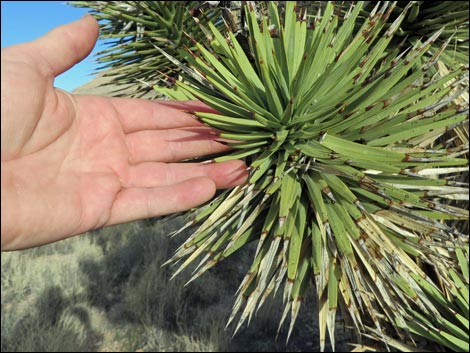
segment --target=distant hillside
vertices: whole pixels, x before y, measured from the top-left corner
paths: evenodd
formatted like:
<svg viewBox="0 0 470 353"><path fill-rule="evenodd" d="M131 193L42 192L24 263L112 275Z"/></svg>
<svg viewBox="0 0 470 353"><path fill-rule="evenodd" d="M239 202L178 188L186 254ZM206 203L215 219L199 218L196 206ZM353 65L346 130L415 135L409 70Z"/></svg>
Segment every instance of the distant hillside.
<svg viewBox="0 0 470 353"><path fill-rule="evenodd" d="M111 84L112 80L111 76L104 76L108 73L106 71L99 74L88 82L72 91L72 93L79 94L99 95L108 96L120 96L124 97L139 96L139 98L152 99L157 99L158 93L152 90L150 90L140 96L136 90L138 86L130 84L123 85L119 85Z"/></svg>

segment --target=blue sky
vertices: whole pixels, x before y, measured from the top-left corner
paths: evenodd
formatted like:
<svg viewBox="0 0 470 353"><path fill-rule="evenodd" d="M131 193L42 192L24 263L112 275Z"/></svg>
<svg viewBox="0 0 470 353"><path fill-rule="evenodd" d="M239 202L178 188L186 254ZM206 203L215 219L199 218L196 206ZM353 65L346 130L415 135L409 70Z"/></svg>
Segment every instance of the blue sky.
<svg viewBox="0 0 470 353"><path fill-rule="evenodd" d="M13 45L36 39L56 27L76 20L83 16L87 11L87 9L75 8L60 1L1 1L1 47ZM95 75L91 75L98 66L94 61L95 58L93 54L105 48L99 40L93 51L88 57L68 71L57 77L55 81L55 86L69 91L87 82Z"/></svg>

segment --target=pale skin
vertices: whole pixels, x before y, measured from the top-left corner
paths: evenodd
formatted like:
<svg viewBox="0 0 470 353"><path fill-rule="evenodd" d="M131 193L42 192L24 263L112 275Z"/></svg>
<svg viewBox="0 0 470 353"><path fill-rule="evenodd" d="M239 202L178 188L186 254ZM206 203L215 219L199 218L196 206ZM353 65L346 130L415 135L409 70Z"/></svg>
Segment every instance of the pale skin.
<svg viewBox="0 0 470 353"><path fill-rule="evenodd" d="M2 49L1 60L1 251L24 249L57 241L95 229L116 224L187 210L210 200L218 189L244 184L247 177L246 165L241 161L218 163L176 163L191 158L224 151L228 148L218 141L216 132L202 125L188 111L210 109L198 102L178 102L112 98L71 94L53 87L54 78L87 56L95 44L99 30L96 20L89 15L79 20L57 28L35 41Z"/></svg>

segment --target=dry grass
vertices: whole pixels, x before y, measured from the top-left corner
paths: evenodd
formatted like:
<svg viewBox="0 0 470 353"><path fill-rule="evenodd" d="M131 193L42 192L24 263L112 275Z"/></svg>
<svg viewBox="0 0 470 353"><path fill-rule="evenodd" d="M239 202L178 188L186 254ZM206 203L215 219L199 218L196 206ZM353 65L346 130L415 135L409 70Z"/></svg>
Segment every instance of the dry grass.
<svg viewBox="0 0 470 353"><path fill-rule="evenodd" d="M247 351L308 351L318 347L315 319L308 310L303 313L290 342L286 345L284 332L275 340L280 314L275 303L268 303L253 320L249 327L245 327L232 339L232 328L224 329L232 307L235 291L251 259L248 253L228 260L197 281L184 286L190 272L169 280L174 269L160 266L170 257L181 239L171 240L168 235L180 222L176 220L170 223L142 221L109 228L31 250L2 254L2 275L1 288L2 316L1 351Z"/></svg>

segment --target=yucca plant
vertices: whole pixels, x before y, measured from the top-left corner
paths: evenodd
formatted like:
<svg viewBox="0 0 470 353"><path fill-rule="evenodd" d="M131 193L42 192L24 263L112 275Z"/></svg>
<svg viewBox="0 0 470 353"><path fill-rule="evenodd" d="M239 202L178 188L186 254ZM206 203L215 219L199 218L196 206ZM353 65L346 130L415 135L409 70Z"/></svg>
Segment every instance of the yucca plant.
<svg viewBox="0 0 470 353"><path fill-rule="evenodd" d="M214 162L244 157L250 168L250 179L246 185L223 193L196 212L186 227L198 226L169 262L181 262L177 274L197 258L202 257L194 272L193 280L225 258L252 242L257 242L253 263L240 286L230 322L240 313L236 330L256 312L270 294L276 294L282 286L285 308L280 324L291 314L290 334L309 283L314 283L318 304L321 348L324 348L327 330L334 348L335 317L338 308L348 314L358 334L378 338L387 344L405 350L414 344L417 335L455 350L468 351L468 237L447 226L442 220L467 219L467 211L448 204L445 199L465 199L468 193L466 184L453 181L453 174L466 170L468 145L450 148L438 140L447 131L468 121L468 104L457 105L453 100L465 90L461 85L467 78L468 65L460 67L444 76L428 75L446 47L422 59L442 33L442 29L414 47L400 50L389 46L406 15L409 4L389 26L387 22L394 9L394 4L377 4L359 30L355 30L363 6L360 2L350 7L341 23L332 3L328 3L322 16L298 15L292 2L286 2L283 19L272 2L259 23L253 9L246 8L251 50L247 55L231 31L225 36L210 23L209 44L195 42L197 49L189 52L186 82L175 82L190 97L196 97L217 110L219 114L195 112L201 121L219 130L221 140L233 147L233 152L215 157ZM178 60L162 51L175 65L184 66Z"/></svg>
<svg viewBox="0 0 470 353"><path fill-rule="evenodd" d="M219 7L205 7L202 12L203 3L194 1L71 1L72 6L90 8L92 13L100 22L100 37L107 40L108 48L98 53L98 63L102 65L96 70L111 78L107 84L118 88L112 94L118 96L124 95L132 97L151 96L155 97L159 96L153 88L156 83L165 86L171 86L171 81L163 79L167 76L177 80L179 74L179 68L167 60L156 47L161 48L178 58L178 49L185 47L192 48L192 42L186 34L190 33L196 40L201 40L205 37L198 23L205 24L211 20L220 30L224 28ZM129 84L134 88L133 93L129 94Z"/></svg>

